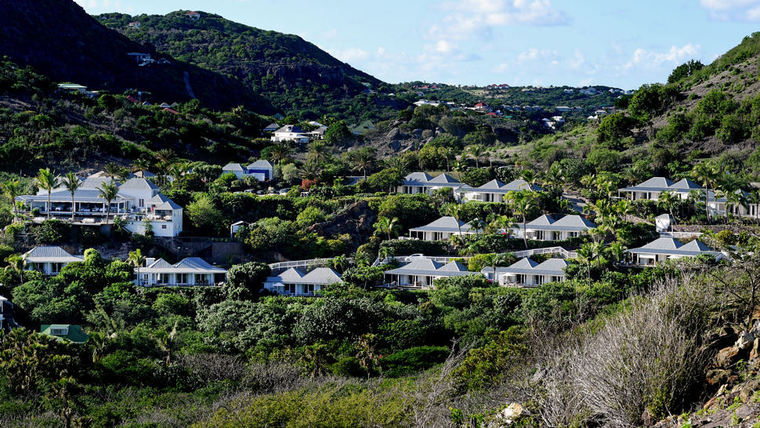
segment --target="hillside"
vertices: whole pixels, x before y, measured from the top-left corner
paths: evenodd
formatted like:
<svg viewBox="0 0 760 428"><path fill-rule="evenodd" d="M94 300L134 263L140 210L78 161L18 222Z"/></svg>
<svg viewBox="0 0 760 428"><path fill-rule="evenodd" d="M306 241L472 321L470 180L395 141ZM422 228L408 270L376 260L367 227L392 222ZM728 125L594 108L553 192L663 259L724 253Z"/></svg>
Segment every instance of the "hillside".
<svg viewBox="0 0 760 428"><path fill-rule="evenodd" d="M101 25L72 0L12 0L3 3L3 12L0 16L0 52L18 64L31 66L56 81L70 81L89 86L92 90L105 90L119 94L128 89L143 90L148 98L158 102L184 102L195 96L206 106L214 108L230 108L241 104L265 113L269 110L268 105L238 82L215 72L181 62L167 55L158 54L153 46L137 43ZM127 54L136 52L150 54L156 63L140 67L135 58Z"/></svg>
<svg viewBox="0 0 760 428"><path fill-rule="evenodd" d="M383 82L336 59L314 45L297 36L258 29L230 21L220 16L201 12L199 19L192 19L182 10L164 16L154 15L132 16L114 13L98 16L100 22L137 42L151 44L159 51L189 63L233 77L244 83L249 89L268 99L277 110L284 114L294 114L302 118L314 119L326 114L334 114L355 120L387 117L393 110L406 107L401 103L380 93L389 91Z"/></svg>

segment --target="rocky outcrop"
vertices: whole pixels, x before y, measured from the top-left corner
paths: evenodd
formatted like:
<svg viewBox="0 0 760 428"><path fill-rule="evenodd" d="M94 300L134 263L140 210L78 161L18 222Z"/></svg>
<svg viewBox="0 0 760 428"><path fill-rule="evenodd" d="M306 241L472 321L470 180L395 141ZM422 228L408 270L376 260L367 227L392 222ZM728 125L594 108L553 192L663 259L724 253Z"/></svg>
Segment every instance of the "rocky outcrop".
<svg viewBox="0 0 760 428"><path fill-rule="evenodd" d="M321 236L330 237L335 237L346 234L350 236L352 249L354 250L367 241L373 232L373 225L377 219L377 215L369 206L368 201L358 201L347 207L332 219L328 221L312 225L308 230Z"/></svg>

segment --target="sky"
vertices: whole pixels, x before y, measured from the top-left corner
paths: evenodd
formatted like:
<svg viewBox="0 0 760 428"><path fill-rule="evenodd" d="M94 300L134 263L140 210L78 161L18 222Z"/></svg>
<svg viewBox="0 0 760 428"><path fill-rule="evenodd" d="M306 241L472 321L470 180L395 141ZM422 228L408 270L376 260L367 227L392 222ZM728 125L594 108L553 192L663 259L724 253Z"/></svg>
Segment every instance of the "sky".
<svg viewBox="0 0 760 428"><path fill-rule="evenodd" d="M760 0L437 0L384 0L380 2L357 0L74 0L89 13L121 12L131 14L164 14L177 10L195 10L218 14L228 19L255 27L298 35L355 67L389 83L420 81L468 85L507 84L511 85L570 86L603 85L634 89L645 83L664 82L674 67L693 58L707 64L760 28Z"/></svg>

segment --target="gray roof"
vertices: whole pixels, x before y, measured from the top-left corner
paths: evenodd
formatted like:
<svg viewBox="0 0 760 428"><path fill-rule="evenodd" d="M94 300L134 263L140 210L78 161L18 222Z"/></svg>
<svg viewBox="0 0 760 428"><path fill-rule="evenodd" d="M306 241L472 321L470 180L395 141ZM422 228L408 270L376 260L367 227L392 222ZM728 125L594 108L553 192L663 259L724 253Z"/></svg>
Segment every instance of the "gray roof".
<svg viewBox="0 0 760 428"><path fill-rule="evenodd" d="M296 125L285 125L275 131L276 132L281 132L300 133L306 133L303 129Z"/></svg>
<svg viewBox="0 0 760 428"><path fill-rule="evenodd" d="M309 272L301 278L300 283L304 284L327 285L338 283L342 282L341 276L336 272L332 269L325 267L321 267L313 270Z"/></svg>
<svg viewBox="0 0 760 428"><path fill-rule="evenodd" d="M641 191L646 192L650 191L661 192L670 191L680 193L689 192L693 190L702 190L702 187L692 181L687 179L683 179L675 183L664 177L654 177L634 186L618 189L621 191Z"/></svg>
<svg viewBox="0 0 760 428"><path fill-rule="evenodd" d="M245 172L245 168L239 163L229 163L223 167L221 171L229 171L231 172L236 171L241 172Z"/></svg>
<svg viewBox="0 0 760 428"><path fill-rule="evenodd" d="M106 201L100 195L100 190L91 188L81 188L74 192L74 199L78 202L106 203ZM71 193L67 190L59 190L51 192L50 197L51 202L71 202ZM24 195L17 197L17 200L26 201L47 202L48 194L38 194L36 195ZM111 202L116 202L127 199L122 195L117 195L117 198Z"/></svg>
<svg viewBox="0 0 760 428"><path fill-rule="evenodd" d="M79 262L84 260L84 256L76 256L72 255L59 246L38 246L23 254L22 257L26 262L35 263L43 263L47 262L52 263L66 263Z"/></svg>
<svg viewBox="0 0 760 428"><path fill-rule="evenodd" d="M177 204L172 200L163 194L162 193L158 193L152 197L149 202L155 204L156 204L155 209L158 210L171 210L182 209L182 207Z"/></svg>
<svg viewBox="0 0 760 428"><path fill-rule="evenodd" d="M471 227L468 223L458 220L451 216L444 216L424 226L409 229L410 231L419 232L440 232L459 233L460 227L463 234L469 232L470 232Z"/></svg>
<svg viewBox="0 0 760 428"><path fill-rule="evenodd" d="M558 231L583 231L597 227L596 224L579 215L567 215L558 220L551 216L543 215L526 224L526 229Z"/></svg>
<svg viewBox="0 0 760 428"><path fill-rule="evenodd" d="M458 180L447 174L443 173L429 180L430 183L447 184L458 184L462 183Z"/></svg>
<svg viewBox="0 0 760 428"><path fill-rule="evenodd" d="M248 169L273 169L273 166L269 161L265 160L258 160L248 165L247 166Z"/></svg>
<svg viewBox="0 0 760 428"><path fill-rule="evenodd" d="M171 265L162 259L159 259L147 267L142 269L140 273L170 273L174 272L179 273L226 273L225 269L219 268L211 265L203 259L196 257L188 257L173 265Z"/></svg>
<svg viewBox="0 0 760 428"><path fill-rule="evenodd" d="M88 177L81 183L80 188L87 189L96 189L101 187L105 183L112 183L118 185L118 181L111 177L103 176L93 176Z"/></svg>
<svg viewBox="0 0 760 428"><path fill-rule="evenodd" d="M564 270L568 264L567 260L555 258L548 259L540 264L533 260L526 257L507 267L496 267L496 274L517 274L540 275L547 275L560 276L565 274ZM482 270L483 273L489 273L493 272L493 267L487 267Z"/></svg>
<svg viewBox="0 0 760 428"><path fill-rule="evenodd" d="M451 262L445 265L434 261L425 257L413 257L409 263L398 268L387 271L384 274L403 275L440 276L440 277L461 276L472 274L474 272L469 272L461 263Z"/></svg>
<svg viewBox="0 0 760 428"><path fill-rule="evenodd" d="M158 190L159 188L157 185L146 179L142 178L135 177L126 181L126 182L119 186L119 190L127 189L128 190Z"/></svg>
<svg viewBox="0 0 760 428"><path fill-rule="evenodd" d="M535 191L541 190L540 186L528 183L528 182L522 179L517 179L506 184L496 179L494 179L475 189L475 191L486 191L490 193L506 193L514 191L530 190Z"/></svg>
<svg viewBox="0 0 760 428"><path fill-rule="evenodd" d="M709 254L716 255L721 253L714 250L703 243L697 240L684 244L678 240L670 237L661 237L639 248L631 249L627 252L634 254L658 254L688 256L696 256L702 254Z"/></svg>

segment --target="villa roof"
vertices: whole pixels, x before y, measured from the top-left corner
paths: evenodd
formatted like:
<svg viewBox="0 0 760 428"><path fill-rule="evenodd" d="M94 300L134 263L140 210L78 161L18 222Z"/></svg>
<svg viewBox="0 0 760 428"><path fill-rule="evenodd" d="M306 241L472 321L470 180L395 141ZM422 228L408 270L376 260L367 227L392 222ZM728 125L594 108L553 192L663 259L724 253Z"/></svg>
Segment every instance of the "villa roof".
<svg viewBox="0 0 760 428"><path fill-rule="evenodd" d="M562 231L583 231L597 227L597 225L584 217L579 215L566 215L558 220L551 216L547 215L543 215L526 224L526 229L539 230Z"/></svg>
<svg viewBox="0 0 760 428"><path fill-rule="evenodd" d="M155 205L155 210L171 210L182 209L182 207L166 196L162 193L158 193L152 197L149 202Z"/></svg>
<svg viewBox="0 0 760 428"><path fill-rule="evenodd" d="M224 171L234 171L245 172L245 168L239 163L228 163L221 169Z"/></svg>
<svg viewBox="0 0 760 428"><path fill-rule="evenodd" d="M313 270L309 272L301 278L300 283L305 284L326 285L338 283L342 282L341 276L331 268L324 267L320 267Z"/></svg>
<svg viewBox="0 0 760 428"><path fill-rule="evenodd" d="M569 263L564 259L552 258L540 263L526 257L507 267L496 267L496 274L517 274L540 275L547 275L560 276L565 274L564 270ZM482 270L483 273L489 273L493 272L493 267L487 267Z"/></svg>
<svg viewBox="0 0 760 428"><path fill-rule="evenodd" d="M537 185L528 183L528 182L522 179L516 179L506 184L496 179L494 179L474 189L476 191L480 190L483 191L487 191L493 193L503 193L526 190L536 191L541 190L541 187Z"/></svg>
<svg viewBox="0 0 760 428"><path fill-rule="evenodd" d="M78 256L72 255L59 246L38 246L23 254L22 257L26 262L35 263L65 263L80 262L84 260L83 256Z"/></svg>
<svg viewBox="0 0 760 428"><path fill-rule="evenodd" d="M413 257L410 262L398 268L387 271L384 274L399 275L409 275L432 276L445 277L469 275L474 273L468 271L461 263L455 262L450 262L445 265L422 256L420 257Z"/></svg>
<svg viewBox="0 0 760 428"><path fill-rule="evenodd" d="M76 202L105 203L106 201L100 195L100 190L93 188L81 188L74 192L74 198ZM71 202L72 196L68 190L56 190L50 193L50 202ZM48 194L38 194L36 195L22 195L17 197L17 200L24 201L47 202ZM127 199L122 195L117 195L117 198L111 202L116 202Z"/></svg>
<svg viewBox="0 0 760 428"><path fill-rule="evenodd" d="M68 324L43 324L40 329L40 333L45 335L54 337L57 341L68 341L74 343L81 344L86 342L89 340L89 336L82 331L81 326ZM64 332L64 334L51 334L54 332Z"/></svg>
<svg viewBox="0 0 760 428"><path fill-rule="evenodd" d="M697 240L684 244L680 241L674 238L668 237L661 237L641 247L628 250L629 253L636 254L658 254L688 256L696 256L702 254L709 254L716 255L721 253L714 250L703 243Z"/></svg>
<svg viewBox="0 0 760 428"><path fill-rule="evenodd" d="M248 169L273 169L273 166L269 161L265 160L258 160L248 165L247 166Z"/></svg>
<svg viewBox="0 0 760 428"><path fill-rule="evenodd" d="M119 186L119 190L158 190L159 188L156 184L144 178L135 177L126 181L126 182Z"/></svg>
<svg viewBox="0 0 760 428"><path fill-rule="evenodd" d="M188 273L226 273L225 269L219 268L211 265L204 260L198 257L188 257L172 265L160 258L147 267L142 269L140 273L163 273L167 272Z"/></svg>
<svg viewBox="0 0 760 428"><path fill-rule="evenodd" d="M415 228L411 228L410 231L419 232L442 232L459 233L460 229L462 233L470 232L471 226L468 224L451 216L444 216L426 225Z"/></svg>
<svg viewBox="0 0 760 428"><path fill-rule="evenodd" d="M454 184L458 184L462 183L460 181L445 173L443 173L429 180L430 183L432 183L447 184L445 183Z"/></svg>
<svg viewBox="0 0 760 428"><path fill-rule="evenodd" d="M693 190L700 190L703 188L689 179L683 179L675 183L672 181L664 177L654 177L634 186L621 188L620 191L656 191L660 192L669 191L681 193L689 192Z"/></svg>

